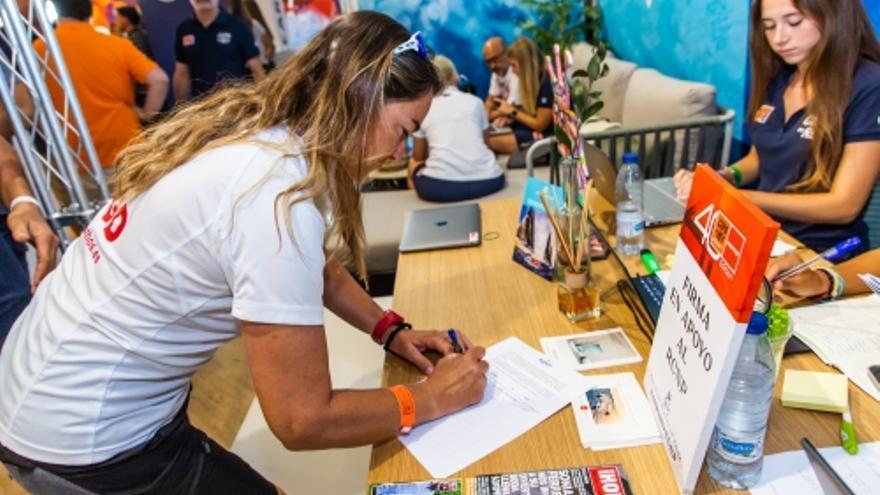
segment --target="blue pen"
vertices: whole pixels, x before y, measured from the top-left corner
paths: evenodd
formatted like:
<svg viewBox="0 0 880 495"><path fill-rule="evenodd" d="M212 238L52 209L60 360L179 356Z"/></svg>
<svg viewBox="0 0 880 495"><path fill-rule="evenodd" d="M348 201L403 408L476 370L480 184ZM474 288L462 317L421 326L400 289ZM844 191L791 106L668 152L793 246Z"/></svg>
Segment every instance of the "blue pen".
<svg viewBox="0 0 880 495"><path fill-rule="evenodd" d="M460 354L463 353L463 349L459 341L457 333L455 329L449 329L448 332L449 337L453 345L453 351Z"/></svg>
<svg viewBox="0 0 880 495"><path fill-rule="evenodd" d="M861 239L857 237L852 237L841 242L825 250L814 257L776 275L771 281L772 282L795 275L803 271L820 259L825 259L832 262L835 262L840 259L844 258L861 245Z"/></svg>

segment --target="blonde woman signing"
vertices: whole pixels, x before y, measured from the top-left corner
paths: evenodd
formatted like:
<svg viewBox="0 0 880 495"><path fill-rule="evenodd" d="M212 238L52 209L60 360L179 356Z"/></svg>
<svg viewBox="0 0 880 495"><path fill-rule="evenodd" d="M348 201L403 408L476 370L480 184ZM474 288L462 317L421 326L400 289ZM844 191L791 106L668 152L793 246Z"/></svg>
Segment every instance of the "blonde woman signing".
<svg viewBox="0 0 880 495"><path fill-rule="evenodd" d="M245 463L190 425L185 413L192 375L223 342L242 335L257 396L272 432L290 449L319 449L369 444L392 438L412 427L480 401L485 384L484 350L465 341L466 353L456 355L445 332L412 330L396 313L381 311L342 265L350 260L363 276L363 235L358 184L420 125L440 84L418 37L412 37L395 21L378 13L360 12L335 20L298 54L260 83L230 86L180 110L122 152L114 185L116 201L102 209L44 282L13 327L0 358L0 456L18 482L35 493L276 493L276 488ZM373 390L333 390L330 380L323 320L325 306L428 375L424 382ZM445 355L434 366L423 353L429 350ZM344 249L324 245L325 238L338 238Z"/></svg>
<svg viewBox="0 0 880 495"><path fill-rule="evenodd" d="M744 191L747 197L769 214L781 221L783 228L815 251L821 251L848 237L862 237L862 250L867 249L868 227L862 218L865 206L880 172L880 46L859 0L757 0L752 4L750 49L753 70L752 97L749 107L749 130L753 144L749 153L737 163L721 171L722 175L736 186L755 185L754 189ZM680 197L687 198L691 186L691 171L680 170L675 177Z"/></svg>
<svg viewBox="0 0 880 495"><path fill-rule="evenodd" d="M551 84L543 68L543 60L538 46L529 38L519 38L508 48L507 55L511 68L518 78L519 104L515 106L499 97L493 99L496 110L492 112L491 118L506 117L512 122L510 126L513 132L490 136L488 143L490 148L497 153L511 153L529 145L534 141L551 135L553 126L552 111L554 94Z"/></svg>

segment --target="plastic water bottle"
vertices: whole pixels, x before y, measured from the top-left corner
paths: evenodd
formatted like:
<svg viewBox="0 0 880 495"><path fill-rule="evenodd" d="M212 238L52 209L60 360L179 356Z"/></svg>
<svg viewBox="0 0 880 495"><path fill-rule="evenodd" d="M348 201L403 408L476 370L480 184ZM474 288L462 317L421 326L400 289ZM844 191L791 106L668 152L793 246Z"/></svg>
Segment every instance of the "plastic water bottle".
<svg viewBox="0 0 880 495"><path fill-rule="evenodd" d="M754 312L732 374L710 444L708 459L709 474L720 484L728 488L743 489L753 487L760 481L763 463L763 447L767 429L768 417L772 402L775 377L773 353L767 336L768 321L764 313Z"/></svg>
<svg viewBox="0 0 880 495"><path fill-rule="evenodd" d="M617 175L616 190L616 235L618 251L628 255L638 254L643 249L644 239L643 182L637 159L636 153L628 152L623 154L623 163Z"/></svg>

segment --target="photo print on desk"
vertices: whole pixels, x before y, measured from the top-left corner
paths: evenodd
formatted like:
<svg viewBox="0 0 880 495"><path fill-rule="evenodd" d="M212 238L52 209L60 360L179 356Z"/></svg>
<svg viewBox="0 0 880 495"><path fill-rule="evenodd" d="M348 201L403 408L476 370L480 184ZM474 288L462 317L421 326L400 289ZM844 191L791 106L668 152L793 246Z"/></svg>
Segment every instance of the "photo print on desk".
<svg viewBox="0 0 880 495"><path fill-rule="evenodd" d="M594 450L602 450L642 445L660 442L660 436L647 400L633 373L619 373L604 375L590 375L586 377L588 385L587 391L571 403L582 446Z"/></svg>
<svg viewBox="0 0 880 495"><path fill-rule="evenodd" d="M620 327L614 329L587 332L578 334L541 338L541 345L546 355L552 359L568 367L581 371L641 362L642 358Z"/></svg>
<svg viewBox="0 0 880 495"><path fill-rule="evenodd" d="M626 415L624 402L622 400L621 395L617 388L592 388L586 391L587 405L582 407L582 411L590 410L594 423L598 425L605 425L618 424L624 421Z"/></svg>

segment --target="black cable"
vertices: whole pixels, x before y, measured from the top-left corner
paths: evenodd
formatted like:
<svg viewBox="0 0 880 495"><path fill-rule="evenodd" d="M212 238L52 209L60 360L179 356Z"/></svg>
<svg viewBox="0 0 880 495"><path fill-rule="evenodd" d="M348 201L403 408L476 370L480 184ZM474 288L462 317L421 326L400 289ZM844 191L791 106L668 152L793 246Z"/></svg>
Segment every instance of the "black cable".
<svg viewBox="0 0 880 495"><path fill-rule="evenodd" d="M630 281L624 280L619 280L617 285L625 304L629 308L640 331L648 340L652 344L654 335L654 324L651 318L647 315L644 307L638 294L632 286Z"/></svg>
<svg viewBox="0 0 880 495"><path fill-rule="evenodd" d="M641 299L634 287L633 278L626 265L619 256L616 250L612 248L610 243L602 231L595 223L591 214L588 219L593 229L606 245L608 245L610 252L624 272L626 279L618 280L616 287L620 292L625 304L627 305L633 315L639 330L647 337L649 342L653 342L653 332L655 325L652 318L647 316L647 309Z"/></svg>

